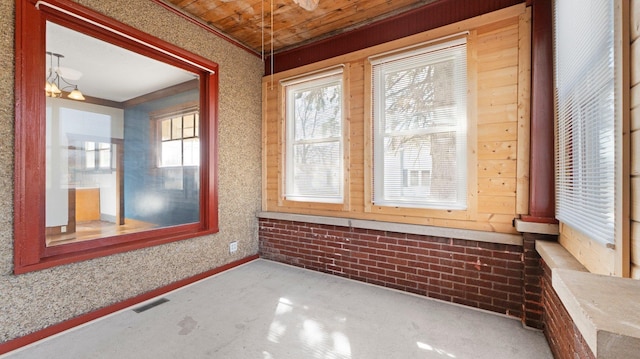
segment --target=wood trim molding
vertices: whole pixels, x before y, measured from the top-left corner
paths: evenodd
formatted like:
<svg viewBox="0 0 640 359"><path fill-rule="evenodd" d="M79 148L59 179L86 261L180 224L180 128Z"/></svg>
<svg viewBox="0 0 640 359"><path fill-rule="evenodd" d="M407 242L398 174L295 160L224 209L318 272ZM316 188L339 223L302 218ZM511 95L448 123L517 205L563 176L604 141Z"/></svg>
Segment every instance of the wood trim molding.
<svg viewBox="0 0 640 359"><path fill-rule="evenodd" d="M615 2L614 11L614 47L619 47L613 51L617 55L615 61L615 72L616 82L615 107L621 110L616 112L616 127L621 129L616 134L615 142L617 143L615 157L619 162L619 166L616 170L617 177L615 181L615 224L616 230L614 241L616 248L614 271L617 276L630 277L631 273L631 230L630 226L631 210L631 159L632 155L630 133L631 129L630 122L630 80L631 76L630 39L630 1Z"/></svg>
<svg viewBox="0 0 640 359"><path fill-rule="evenodd" d="M199 81L196 79L189 81L185 82L156 91L137 97L128 100L123 102L121 106L124 108L132 107L143 103L163 98L185 92L191 90L195 90L199 88Z"/></svg>
<svg viewBox="0 0 640 359"><path fill-rule="evenodd" d="M516 213L521 214L529 214L529 200L530 186L529 182L530 174L530 155L531 138L530 138L531 114L531 7L527 7L524 13L520 15L519 28L519 43L518 54L519 58L518 77L518 118L517 166Z"/></svg>
<svg viewBox="0 0 640 359"><path fill-rule="evenodd" d="M36 0L16 1L15 59L16 63L15 117L14 208L14 275L65 264L218 232L217 126L219 73L217 64L210 60L155 37L69 0L49 0L36 6ZM202 143L201 191L200 212L202 216L199 222L151 230L146 232L140 232L53 247L45 247L45 158L44 143L45 135L44 116L45 98L41 91L45 68L44 57L37 55L45 52L45 26L47 19L69 28L195 73L200 76L201 133L206 134L207 141Z"/></svg>

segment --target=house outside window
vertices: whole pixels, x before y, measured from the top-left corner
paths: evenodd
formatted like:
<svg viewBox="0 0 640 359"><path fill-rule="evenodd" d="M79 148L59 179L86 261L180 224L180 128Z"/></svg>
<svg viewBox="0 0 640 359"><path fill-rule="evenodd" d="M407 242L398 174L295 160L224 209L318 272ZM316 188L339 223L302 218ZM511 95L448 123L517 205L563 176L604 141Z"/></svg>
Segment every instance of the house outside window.
<svg viewBox="0 0 640 359"><path fill-rule="evenodd" d="M336 69L283 82L286 99L286 162L285 199L294 201L342 203L344 195L343 97L343 82L342 67Z"/></svg>
<svg viewBox="0 0 640 359"><path fill-rule="evenodd" d="M377 205L455 210L467 209L467 165L466 142L467 111L466 96L467 89L466 48L466 39L462 38L430 46L372 58L373 150L373 203Z"/></svg>

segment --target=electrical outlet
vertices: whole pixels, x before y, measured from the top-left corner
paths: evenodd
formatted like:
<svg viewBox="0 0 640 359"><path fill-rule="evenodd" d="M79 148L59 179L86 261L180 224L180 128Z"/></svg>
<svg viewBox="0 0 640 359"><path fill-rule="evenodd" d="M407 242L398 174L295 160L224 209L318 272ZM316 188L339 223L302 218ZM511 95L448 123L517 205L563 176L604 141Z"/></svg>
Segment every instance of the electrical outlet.
<svg viewBox="0 0 640 359"><path fill-rule="evenodd" d="M66 233L67 231L67 226L61 226L61 233Z"/></svg>
<svg viewBox="0 0 640 359"><path fill-rule="evenodd" d="M229 248L230 253L236 252L238 248L237 246L237 242L235 241L230 243Z"/></svg>

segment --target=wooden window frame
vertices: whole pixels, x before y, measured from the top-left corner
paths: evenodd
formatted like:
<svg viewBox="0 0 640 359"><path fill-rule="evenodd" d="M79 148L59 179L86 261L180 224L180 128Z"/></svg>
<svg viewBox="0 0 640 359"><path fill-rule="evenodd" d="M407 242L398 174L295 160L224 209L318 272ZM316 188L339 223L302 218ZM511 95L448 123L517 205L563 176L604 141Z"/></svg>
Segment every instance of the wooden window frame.
<svg viewBox="0 0 640 359"><path fill-rule="evenodd" d="M30 0L16 0L15 64L15 104L14 231L14 273L18 274L151 246L218 232L217 128L218 86L218 64L182 49L68 0L49 0L45 2ZM200 129L201 143L200 194L200 222L51 247L46 246L45 237L45 97L42 90L45 73L45 34L47 20L111 43L146 56L198 74L200 78Z"/></svg>
<svg viewBox="0 0 640 359"><path fill-rule="evenodd" d="M186 115L193 113L199 113L199 109L196 102L187 106L184 106L153 112L150 115L152 134L153 143L151 145L152 153L149 155L154 158L153 162L154 164L152 168L157 169L183 167L194 167L191 165L184 165L184 159L182 159L180 165L170 166L161 166L162 156L162 133L161 122L165 120L177 117L183 117ZM200 130L198 130L197 136L187 137L187 139L192 138L200 138ZM183 137L179 139L182 141L186 138Z"/></svg>
<svg viewBox="0 0 640 359"><path fill-rule="evenodd" d="M477 156L477 79L476 39L477 35L475 30L471 30L463 34L451 34L429 40L425 42L393 50L380 54L376 54L371 57L386 56L392 54L398 54L424 47L426 48L441 43L445 43L457 37L465 36L467 57L466 70L467 74L467 98L466 169L467 173L466 194L467 200L465 209L446 209L419 207L408 207L396 205L383 205L374 203L373 199L374 189L373 179L374 153L373 135L374 131L373 106L373 65L371 61L364 61L365 97L365 120L365 131L367 135L365 142L364 203L364 212L380 215L426 217L432 218L470 221L478 219L477 198L477 188L478 178L477 165L478 161Z"/></svg>
<svg viewBox="0 0 640 359"><path fill-rule="evenodd" d="M278 203L279 207L293 208L303 210L303 209L312 208L329 211L348 211L350 207L350 196L349 185L350 181L349 160L350 156L349 117L349 71L348 67L342 64L332 66L308 72L298 75L280 80L278 86L278 106L281 118L278 129L278 141L280 149L278 188ZM287 122L286 114L287 112L287 84L311 78L322 78L328 73L335 72L337 69L342 75L342 142L343 190L341 202L323 202L311 200L305 201L287 199L285 194L286 182Z"/></svg>
<svg viewBox="0 0 640 359"><path fill-rule="evenodd" d="M291 83L284 81L281 82L284 88L285 98L285 108L282 110L285 115L285 182L284 188L285 192L285 200L300 202L310 202L342 204L344 200L345 185L344 180L345 165L344 160L344 140L345 134L341 132L339 136L318 138L315 144L333 142L338 141L340 149L340 159L341 175L339 180L340 192L339 199L336 198L324 200L318 196L312 196L306 193L292 194L286 194L294 191L289 189L295 182L293 174L294 170L293 160L295 146L308 140L309 139L295 140L295 134L296 120L293 115L296 111L295 101L291 101L292 97L291 92L310 83L314 84L318 87L325 86L339 80L340 86L340 123L341 131L344 131L344 90L344 76L342 67L338 67L326 73L315 74L298 78Z"/></svg>
<svg viewBox="0 0 640 359"><path fill-rule="evenodd" d="M455 117L455 124L447 123L425 128L418 128L395 130L381 130L388 122L386 110L381 110L379 106L386 107L382 98L387 90L387 84L382 85L376 90L372 90L372 103L374 108L372 120L374 138L373 142L374 178L373 200L375 205L398 207L455 210L464 210L467 206L467 190L466 155L467 131L466 80L467 50L465 37L459 37L429 46L420 47L415 51L405 51L378 56L370 58L372 62L376 59L372 67L374 79L374 89L383 82L389 71L397 72L408 71L414 66L429 67L448 61L453 65L452 75L449 79L453 85L447 92L460 94L464 103L463 107L458 105L459 98L455 98L442 105L437 109L462 107L464 115L464 125L461 125L461 119ZM430 135L439 135L453 132L455 140L456 173L462 172L465 176L455 175L456 197L464 197L454 202L422 199L418 199L414 196L400 196L403 198L387 199L385 188L388 170L385 164L386 151L384 142L389 138L406 136L419 137ZM458 73L456 66L464 63L464 67ZM405 169L401 159L398 164L401 171ZM463 74L465 82L455 79L461 77L459 73ZM392 66L392 69L384 70L386 66ZM414 58L423 58L419 63ZM453 53L449 51L455 49Z"/></svg>
<svg viewBox="0 0 640 359"><path fill-rule="evenodd" d="M112 162L114 150L112 142L107 142L104 140L100 140L93 139L82 141L85 143L92 143L95 145L94 149L83 148L83 156L85 160L83 164L83 168L85 172L98 173L110 173L114 170ZM110 163L109 167L103 167L99 166L101 153L105 150L98 147L102 144L106 143L109 144L108 151L110 155ZM94 167L88 167L86 159L89 152L94 152Z"/></svg>

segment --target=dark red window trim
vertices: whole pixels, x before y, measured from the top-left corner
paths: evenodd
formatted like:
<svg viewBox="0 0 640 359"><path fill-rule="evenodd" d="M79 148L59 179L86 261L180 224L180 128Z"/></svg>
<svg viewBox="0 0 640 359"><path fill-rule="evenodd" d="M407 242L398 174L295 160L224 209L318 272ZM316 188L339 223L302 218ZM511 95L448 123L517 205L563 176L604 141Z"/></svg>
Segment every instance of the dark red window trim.
<svg viewBox="0 0 640 359"><path fill-rule="evenodd" d="M36 0L16 0L15 72L15 123L14 212L14 273L18 274L131 250L218 232L217 145L218 67L216 63L100 14L68 0L46 0L51 6L41 5L36 9ZM47 248L45 242L45 99L42 89L42 81L45 77L45 29L46 19L125 48L190 71L200 75L201 137L207 141L201 141L200 202L200 221L195 223ZM138 39L157 48L153 49L127 37ZM93 24L78 19L67 12L89 19ZM128 37L116 35L102 26L118 31ZM173 54L192 63L179 60L167 53Z"/></svg>

